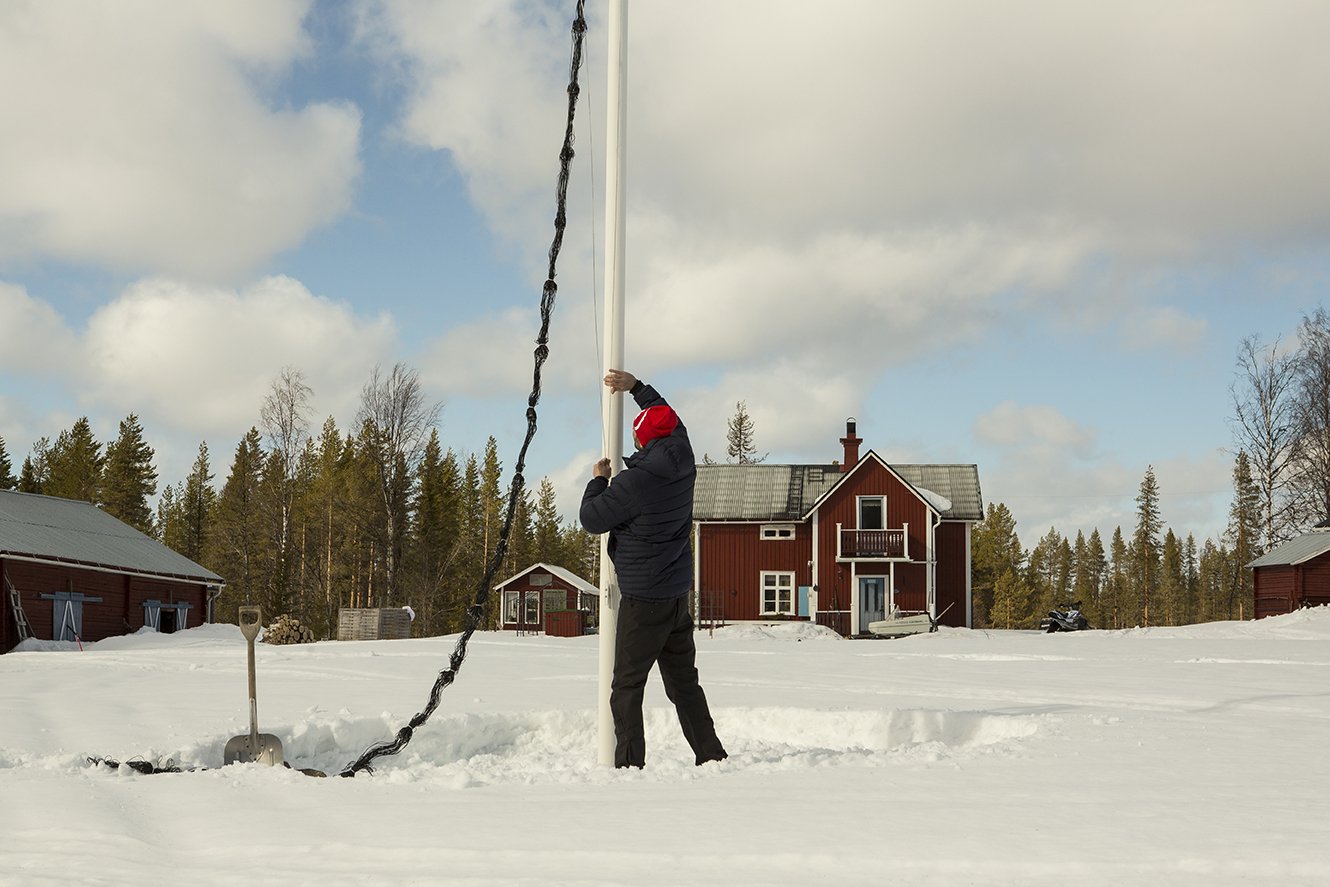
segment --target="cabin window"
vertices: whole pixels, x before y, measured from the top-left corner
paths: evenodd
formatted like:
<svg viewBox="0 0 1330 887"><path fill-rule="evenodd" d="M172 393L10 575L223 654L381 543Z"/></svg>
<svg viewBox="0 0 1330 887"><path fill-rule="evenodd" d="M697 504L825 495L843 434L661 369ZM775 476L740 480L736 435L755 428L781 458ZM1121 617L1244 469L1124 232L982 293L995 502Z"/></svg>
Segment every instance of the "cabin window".
<svg viewBox="0 0 1330 887"><path fill-rule="evenodd" d="M542 587L552 585L552 577L549 573L537 572L530 575L530 584L534 587Z"/></svg>
<svg viewBox="0 0 1330 887"><path fill-rule="evenodd" d="M858 530L879 530L886 529L885 518L886 509L885 496L864 496L858 498Z"/></svg>
<svg viewBox="0 0 1330 887"><path fill-rule="evenodd" d="M761 572L762 596L762 615L794 615L794 572Z"/></svg>
<svg viewBox="0 0 1330 887"><path fill-rule="evenodd" d="M568 609L567 604L567 594L562 590L547 590L543 592L543 608L545 612L551 612L560 611Z"/></svg>
<svg viewBox="0 0 1330 887"><path fill-rule="evenodd" d="M508 591L504 593L504 620L506 623L513 624L517 623L519 614L518 606L519 594L513 591Z"/></svg>
<svg viewBox="0 0 1330 887"><path fill-rule="evenodd" d="M541 592L530 592L525 595L525 624L534 626L539 624L541 620Z"/></svg>
<svg viewBox="0 0 1330 887"><path fill-rule="evenodd" d="M791 540L795 538L795 526L792 524L770 524L760 526L760 538L763 540Z"/></svg>

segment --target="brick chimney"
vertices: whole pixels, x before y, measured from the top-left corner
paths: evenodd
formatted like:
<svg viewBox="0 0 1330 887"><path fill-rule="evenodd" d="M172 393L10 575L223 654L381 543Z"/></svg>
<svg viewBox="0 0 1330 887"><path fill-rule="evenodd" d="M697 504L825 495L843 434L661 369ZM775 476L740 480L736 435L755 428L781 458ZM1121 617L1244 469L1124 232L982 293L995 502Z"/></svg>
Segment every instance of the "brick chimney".
<svg viewBox="0 0 1330 887"><path fill-rule="evenodd" d="M842 472L847 472L859 462L859 446L863 441L856 435L856 420L851 416L846 423L846 436L840 439L844 449L844 456L841 467Z"/></svg>

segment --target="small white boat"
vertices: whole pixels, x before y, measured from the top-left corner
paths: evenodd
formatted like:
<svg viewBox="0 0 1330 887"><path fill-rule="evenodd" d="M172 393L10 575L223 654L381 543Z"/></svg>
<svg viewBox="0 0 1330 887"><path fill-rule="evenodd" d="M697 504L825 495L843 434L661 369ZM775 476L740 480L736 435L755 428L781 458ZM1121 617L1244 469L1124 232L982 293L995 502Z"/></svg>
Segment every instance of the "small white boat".
<svg viewBox="0 0 1330 887"><path fill-rule="evenodd" d="M895 607L886 619L868 623L868 630L871 634L881 637L900 637L937 630L937 624L926 611L903 611Z"/></svg>

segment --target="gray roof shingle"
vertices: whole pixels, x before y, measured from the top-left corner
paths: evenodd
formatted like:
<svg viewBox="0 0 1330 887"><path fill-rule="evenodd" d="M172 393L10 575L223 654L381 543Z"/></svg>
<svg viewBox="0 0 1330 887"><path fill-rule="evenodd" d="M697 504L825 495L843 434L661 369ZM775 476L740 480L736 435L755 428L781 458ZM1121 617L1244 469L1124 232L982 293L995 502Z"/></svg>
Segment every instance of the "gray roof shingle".
<svg viewBox="0 0 1330 887"><path fill-rule="evenodd" d="M11 491L0 491L0 557L9 556L76 564L127 572L186 579L207 584L221 584L225 581L218 575L86 502Z"/></svg>
<svg viewBox="0 0 1330 887"><path fill-rule="evenodd" d="M844 476L838 465L775 465L761 464L731 465L698 465L694 504L694 519L702 520L800 521L824 495ZM891 468L912 486L934 492L951 501L953 507L941 513L944 519L979 521L984 517L977 467L972 464L892 464Z"/></svg>

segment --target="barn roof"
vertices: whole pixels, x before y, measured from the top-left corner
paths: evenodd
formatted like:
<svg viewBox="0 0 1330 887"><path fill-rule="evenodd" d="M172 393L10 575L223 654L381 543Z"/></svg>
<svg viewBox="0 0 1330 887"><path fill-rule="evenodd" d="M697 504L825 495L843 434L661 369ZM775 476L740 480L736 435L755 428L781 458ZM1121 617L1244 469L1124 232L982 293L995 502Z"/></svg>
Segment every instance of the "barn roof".
<svg viewBox="0 0 1330 887"><path fill-rule="evenodd" d="M1250 568L1269 566L1280 566L1297 565L1330 551L1330 532L1322 530L1312 532L1283 543L1261 557L1246 565Z"/></svg>
<svg viewBox="0 0 1330 887"><path fill-rule="evenodd" d="M803 519L819 500L846 476L838 465L703 464L697 467L693 518L700 520L797 521ZM951 508L940 512L943 519L976 521L984 519L977 467L972 464L889 464L890 468L909 484L920 490L930 491L950 501ZM878 458L870 452L863 459Z"/></svg>
<svg viewBox="0 0 1330 887"><path fill-rule="evenodd" d="M87 502L11 491L0 491L0 557L19 557L41 561L65 563L115 571L184 579L212 585L224 584L221 577Z"/></svg>

